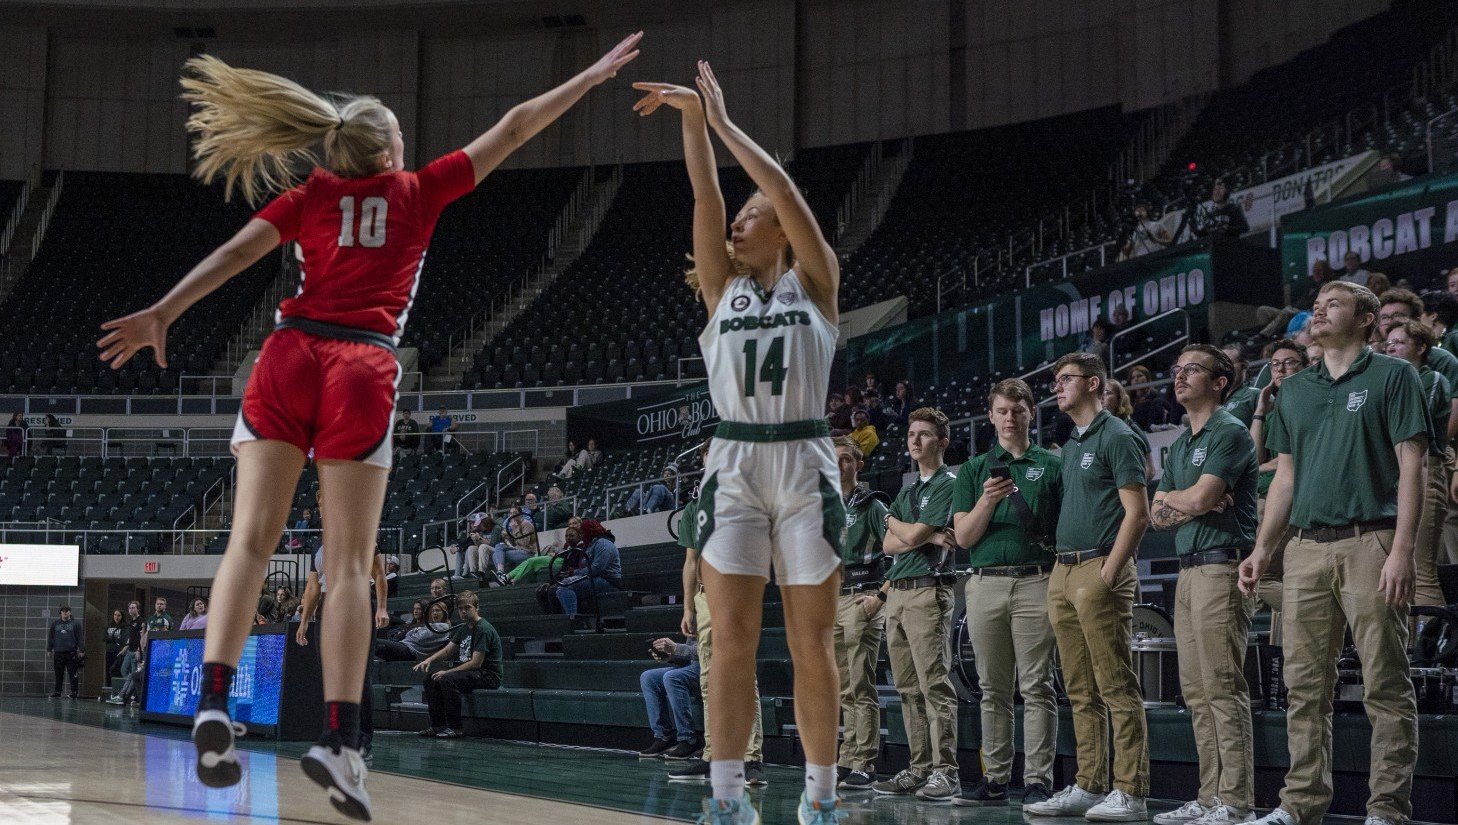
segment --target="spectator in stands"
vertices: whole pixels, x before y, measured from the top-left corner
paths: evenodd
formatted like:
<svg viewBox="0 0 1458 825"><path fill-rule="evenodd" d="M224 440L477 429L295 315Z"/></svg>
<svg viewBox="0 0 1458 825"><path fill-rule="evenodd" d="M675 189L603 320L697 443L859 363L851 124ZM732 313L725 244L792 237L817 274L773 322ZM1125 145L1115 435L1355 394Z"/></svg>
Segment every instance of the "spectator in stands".
<svg viewBox="0 0 1458 825"><path fill-rule="evenodd" d="M147 620L147 631L171 631L174 627L174 623L167 611L168 602L166 598L160 596L155 599L154 606L154 613Z"/></svg>
<svg viewBox="0 0 1458 825"><path fill-rule="evenodd" d="M700 750L693 712L694 696L700 692L700 671L696 639L690 637L688 643L680 644L669 638L660 638L650 643L650 653L656 661L667 664L642 672L640 683L654 740L650 746L639 753L639 758L688 759Z"/></svg>
<svg viewBox="0 0 1458 825"><path fill-rule="evenodd" d="M648 485L641 485L634 490L624 507L629 514L642 514L660 512L673 509L675 504L675 496L673 490L677 485L677 470L671 465L664 468L662 480Z"/></svg>
<svg viewBox="0 0 1458 825"><path fill-rule="evenodd" d="M1383 273L1377 272L1369 273L1367 285L1369 290L1373 290L1374 294L1380 295L1392 289L1392 287L1389 277Z"/></svg>
<svg viewBox="0 0 1458 825"><path fill-rule="evenodd" d="M207 624L207 603L205 599L198 597L192 600L190 609L184 616L179 626L179 630L205 629Z"/></svg>
<svg viewBox="0 0 1458 825"><path fill-rule="evenodd" d="M1094 320L1091 326L1090 331L1079 351L1100 356L1107 359L1109 341L1114 332L1113 325L1107 320L1101 317Z"/></svg>
<svg viewBox="0 0 1458 825"><path fill-rule="evenodd" d="M876 428L871 422L868 414L865 410L859 409L853 413L853 430L847 435L860 449L863 456L869 456L880 442L880 436Z"/></svg>
<svg viewBox="0 0 1458 825"><path fill-rule="evenodd" d="M557 475L563 479L571 478L575 473L587 470L596 465L602 459L602 451L598 449L595 439L589 438L586 447L574 453L569 441L569 455L558 470Z"/></svg>
<svg viewBox="0 0 1458 825"><path fill-rule="evenodd" d="M281 586L276 589L273 596L274 604L272 613L269 617L272 623L287 623L293 619L298 611L300 603L289 587Z"/></svg>
<svg viewBox="0 0 1458 825"><path fill-rule="evenodd" d="M66 431L54 414L47 413L45 417L45 426L41 433L43 444L39 449L33 450L34 454L47 454L51 455L64 454L66 450Z"/></svg>
<svg viewBox="0 0 1458 825"><path fill-rule="evenodd" d="M1223 179L1217 179L1212 186L1210 200L1200 204L1196 207L1191 229L1197 237L1213 237L1238 238L1250 229L1241 206L1230 200L1228 186Z"/></svg>
<svg viewBox="0 0 1458 825"><path fill-rule="evenodd" d="M109 704L120 705L136 699L136 675L141 665L144 638L147 630L147 624L141 613L140 602L134 600L129 602L127 610L127 642L120 654L120 674L125 680L121 690L108 700Z"/></svg>
<svg viewBox="0 0 1458 825"><path fill-rule="evenodd" d="M848 432L851 424L850 418L851 410L846 405L844 395L832 392L827 397L827 421L832 432L839 431Z"/></svg>
<svg viewBox="0 0 1458 825"><path fill-rule="evenodd" d="M563 459L554 469L553 474L560 477L564 469L569 463L573 463L580 451L575 442L569 439Z"/></svg>
<svg viewBox="0 0 1458 825"><path fill-rule="evenodd" d="M538 553L538 537L534 522L522 512L521 507L515 505L510 508L508 517L502 530L501 539L493 548L492 563L497 572L504 575L512 568Z"/></svg>
<svg viewBox="0 0 1458 825"><path fill-rule="evenodd" d="M472 515L468 529L458 539L456 544L448 549L456 551L458 555L455 567L457 577L463 578L474 573L483 577L492 567L493 552L496 546L502 542L503 531L489 514L479 513Z"/></svg>
<svg viewBox="0 0 1458 825"><path fill-rule="evenodd" d="M441 407L436 415L432 416L429 420L429 432L428 441L425 446L425 452L442 451L449 449L457 449L458 445L454 444L452 433L458 431L458 424L454 422L445 407Z"/></svg>
<svg viewBox="0 0 1458 825"><path fill-rule="evenodd" d="M1445 277L1445 286L1447 291L1451 294L1458 296L1458 266L1448 270Z"/></svg>
<svg viewBox="0 0 1458 825"><path fill-rule="evenodd" d="M491 624L480 615L478 598L475 592L467 591L457 595L456 610L463 623L452 634L444 646L417 664L414 669L428 674L423 686L430 717L430 726L420 733L421 737L449 739L463 737L461 694L480 689L496 689L501 686L503 650L500 636ZM453 661L456 665L446 670L430 673L431 667L436 661Z"/></svg>
<svg viewBox="0 0 1458 825"><path fill-rule="evenodd" d="M106 650L105 675L107 679L114 675L119 657L122 651L126 646L128 627L124 612L119 609L113 609L111 619L106 629Z"/></svg>
<svg viewBox="0 0 1458 825"><path fill-rule="evenodd" d="M1107 382L1102 398L1103 408L1126 424L1140 443L1144 457L1146 478L1154 478L1151 447L1147 432L1131 419L1133 408L1130 395L1121 382L1112 379Z"/></svg>
<svg viewBox="0 0 1458 825"><path fill-rule="evenodd" d="M1130 418L1147 433L1158 426L1165 426L1171 423L1172 411L1163 393L1156 389L1147 386L1129 390L1130 398L1133 410ZM1136 365L1129 368L1126 379L1130 385L1143 385L1151 383L1153 379L1151 372L1143 365Z"/></svg>
<svg viewBox="0 0 1458 825"><path fill-rule="evenodd" d="M1128 327L1131 321L1129 310L1123 303L1114 308L1110 318L1114 333L1117 333Z"/></svg>
<svg viewBox="0 0 1458 825"><path fill-rule="evenodd" d="M1220 348L1231 361L1234 369L1233 389L1227 393L1224 409L1232 414L1246 427L1250 427L1255 410L1259 390L1248 383L1248 363L1242 347L1236 343Z"/></svg>
<svg viewBox="0 0 1458 825"><path fill-rule="evenodd" d="M852 416L857 409L864 409L865 403L864 394L860 388L852 386L848 387L844 395L845 405Z"/></svg>
<svg viewBox="0 0 1458 825"><path fill-rule="evenodd" d="M573 514L573 508L571 503L563 500L564 495L562 490L559 486L553 485L547 489L547 502L543 511L543 525L546 530L560 529L566 526L568 520Z"/></svg>
<svg viewBox="0 0 1458 825"><path fill-rule="evenodd" d="M1151 218L1148 205L1140 202L1134 209L1135 223L1120 251L1120 260L1125 260L1158 251L1171 245L1173 239L1167 229L1157 221Z"/></svg>
<svg viewBox="0 0 1458 825"><path fill-rule="evenodd" d="M1366 183L1369 190L1382 189L1400 182L1410 180L1412 176L1403 173L1400 168L1401 156L1395 153L1387 153L1382 156L1376 165L1366 175Z"/></svg>
<svg viewBox="0 0 1458 825"><path fill-rule="evenodd" d="M21 412L17 411L13 415L7 426L5 436L5 445L8 457L13 458L23 454L28 427Z"/></svg>
<svg viewBox="0 0 1458 825"><path fill-rule="evenodd" d="M1446 291L1436 290L1428 290L1421 295L1424 306L1423 322L1429 326L1438 338L1440 347L1450 352L1458 352L1458 298Z"/></svg>
<svg viewBox="0 0 1458 825"><path fill-rule="evenodd" d="M426 599L416 601L412 608L412 622L397 629L390 638L377 639L375 645L375 656L385 661L422 661L437 652L450 640L449 633L450 625L448 611L442 603L432 603L426 609Z"/></svg>
<svg viewBox="0 0 1458 825"><path fill-rule="evenodd" d="M538 498L535 492L527 492L523 498L522 507L522 514L531 519L538 533L543 529L542 524L543 515L538 502Z"/></svg>
<svg viewBox="0 0 1458 825"><path fill-rule="evenodd" d="M317 549L314 535L308 531L317 530L317 523L310 508L303 508L292 526L292 530L301 532L289 537L288 544L290 549L297 552L308 550Z"/></svg>
<svg viewBox="0 0 1458 825"><path fill-rule="evenodd" d="M51 655L54 675L54 684L51 698L59 698L62 694L63 676L67 677L68 692L64 696L75 700L79 690L78 669L84 656L84 631L80 623L74 620L69 605L62 605L59 609L59 618L50 624L46 652Z"/></svg>
<svg viewBox="0 0 1458 825"><path fill-rule="evenodd" d="M1411 291L1404 289L1391 289L1379 294L1380 308L1375 327L1379 330L1382 346L1378 351L1384 351L1387 337L1394 328L1410 320L1419 319L1424 315L1426 309L1421 299ZM1451 413L1458 413L1458 378L1458 357L1448 350L1438 347L1426 347L1424 364L1444 376L1447 381L1452 399ZM1450 416L1446 427L1444 443L1458 436L1458 420Z"/></svg>
<svg viewBox="0 0 1458 825"><path fill-rule="evenodd" d="M420 426L413 418L410 410L406 409L401 412L401 417L395 422L393 430L394 445L396 450L405 455L413 454L418 451L420 438Z"/></svg>
<svg viewBox="0 0 1458 825"><path fill-rule="evenodd" d="M886 411L891 420L903 428L907 426L909 415L916 407L913 384L909 380L897 381L894 395L887 407Z"/></svg>
<svg viewBox="0 0 1458 825"><path fill-rule="evenodd" d="M1344 257L1344 267L1337 279L1346 282L1365 286L1369 286L1370 273L1362 267L1361 255L1353 251L1348 251Z"/></svg>
<svg viewBox="0 0 1458 825"><path fill-rule="evenodd" d="M554 593L569 618L575 619L578 613L579 599L585 597L594 597L620 590L622 572L621 557L615 542L615 536L599 522L589 519L583 521L580 531L585 547L586 564L568 572Z"/></svg>

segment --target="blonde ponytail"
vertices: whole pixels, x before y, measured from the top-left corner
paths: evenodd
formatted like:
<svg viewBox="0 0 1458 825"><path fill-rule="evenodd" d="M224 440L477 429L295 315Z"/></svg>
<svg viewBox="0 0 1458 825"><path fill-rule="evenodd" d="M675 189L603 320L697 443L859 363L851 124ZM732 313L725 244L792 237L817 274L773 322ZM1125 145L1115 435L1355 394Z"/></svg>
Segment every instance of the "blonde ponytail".
<svg viewBox="0 0 1458 825"><path fill-rule="evenodd" d="M736 258L732 242L726 241L726 249L732 269L731 278L748 276L748 268ZM684 282L692 290L697 297L701 291L699 275L695 265L684 272ZM694 257L689 254L685 256L692 264Z"/></svg>
<svg viewBox="0 0 1458 825"><path fill-rule="evenodd" d="M186 128L195 138L193 176L207 184L220 176L225 180L225 198L231 199L235 186L250 204L269 194L285 190L297 181L299 167L319 163L313 147L322 141L326 167L344 177L358 177L382 172L381 155L390 153L394 128L387 109L373 97L345 97L332 102L288 79L262 71L235 68L208 54L188 59L181 82L184 99L195 106Z"/></svg>

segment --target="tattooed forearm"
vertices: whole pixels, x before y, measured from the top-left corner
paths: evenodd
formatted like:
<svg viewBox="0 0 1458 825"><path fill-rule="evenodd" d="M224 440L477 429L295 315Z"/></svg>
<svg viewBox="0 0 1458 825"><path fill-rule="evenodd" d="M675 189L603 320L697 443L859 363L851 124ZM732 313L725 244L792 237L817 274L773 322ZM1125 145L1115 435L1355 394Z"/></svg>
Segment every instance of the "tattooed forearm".
<svg viewBox="0 0 1458 825"><path fill-rule="evenodd" d="M1181 512L1169 506L1165 501L1161 500L1154 503L1153 511L1151 515L1151 524L1157 530L1168 530L1173 529L1193 519L1194 516Z"/></svg>

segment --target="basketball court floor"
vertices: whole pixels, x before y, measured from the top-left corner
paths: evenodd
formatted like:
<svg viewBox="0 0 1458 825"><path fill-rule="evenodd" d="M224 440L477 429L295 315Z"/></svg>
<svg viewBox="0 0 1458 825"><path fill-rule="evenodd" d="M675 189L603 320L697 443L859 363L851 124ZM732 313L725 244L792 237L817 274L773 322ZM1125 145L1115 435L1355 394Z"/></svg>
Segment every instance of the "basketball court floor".
<svg viewBox="0 0 1458 825"><path fill-rule="evenodd" d="M0 822L4 825L172 825L176 823L346 823L319 789L303 776L296 762L309 743L243 739L244 781L233 789L209 790L195 780L193 751L185 728L140 722L132 711L84 700L11 699L0 713ZM613 825L693 821L708 786L667 782L664 761L640 761L625 752L567 748L481 739L446 741L423 740L411 734L379 731L374 742L374 763L369 782L376 823L416 825L562 823ZM1006 825L1028 822L1018 807L972 809L857 793L845 799L851 825ZM794 810L803 782L800 768L769 767L769 787L751 792L766 825L796 822ZM1039 820L1040 825L1074 820Z"/></svg>

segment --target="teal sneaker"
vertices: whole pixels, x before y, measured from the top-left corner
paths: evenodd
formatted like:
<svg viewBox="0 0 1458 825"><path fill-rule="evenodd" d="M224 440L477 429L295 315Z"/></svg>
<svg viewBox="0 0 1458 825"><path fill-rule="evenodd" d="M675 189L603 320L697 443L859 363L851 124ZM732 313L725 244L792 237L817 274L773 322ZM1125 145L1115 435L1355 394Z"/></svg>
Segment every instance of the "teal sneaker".
<svg viewBox="0 0 1458 825"><path fill-rule="evenodd" d="M838 810L838 799L834 798L813 802L808 801L803 791L797 810L798 825L836 825L848 819L848 813Z"/></svg>
<svg viewBox="0 0 1458 825"><path fill-rule="evenodd" d="M731 800L705 799L702 813L696 820L696 825L760 825L761 821L759 814L747 799Z"/></svg>

